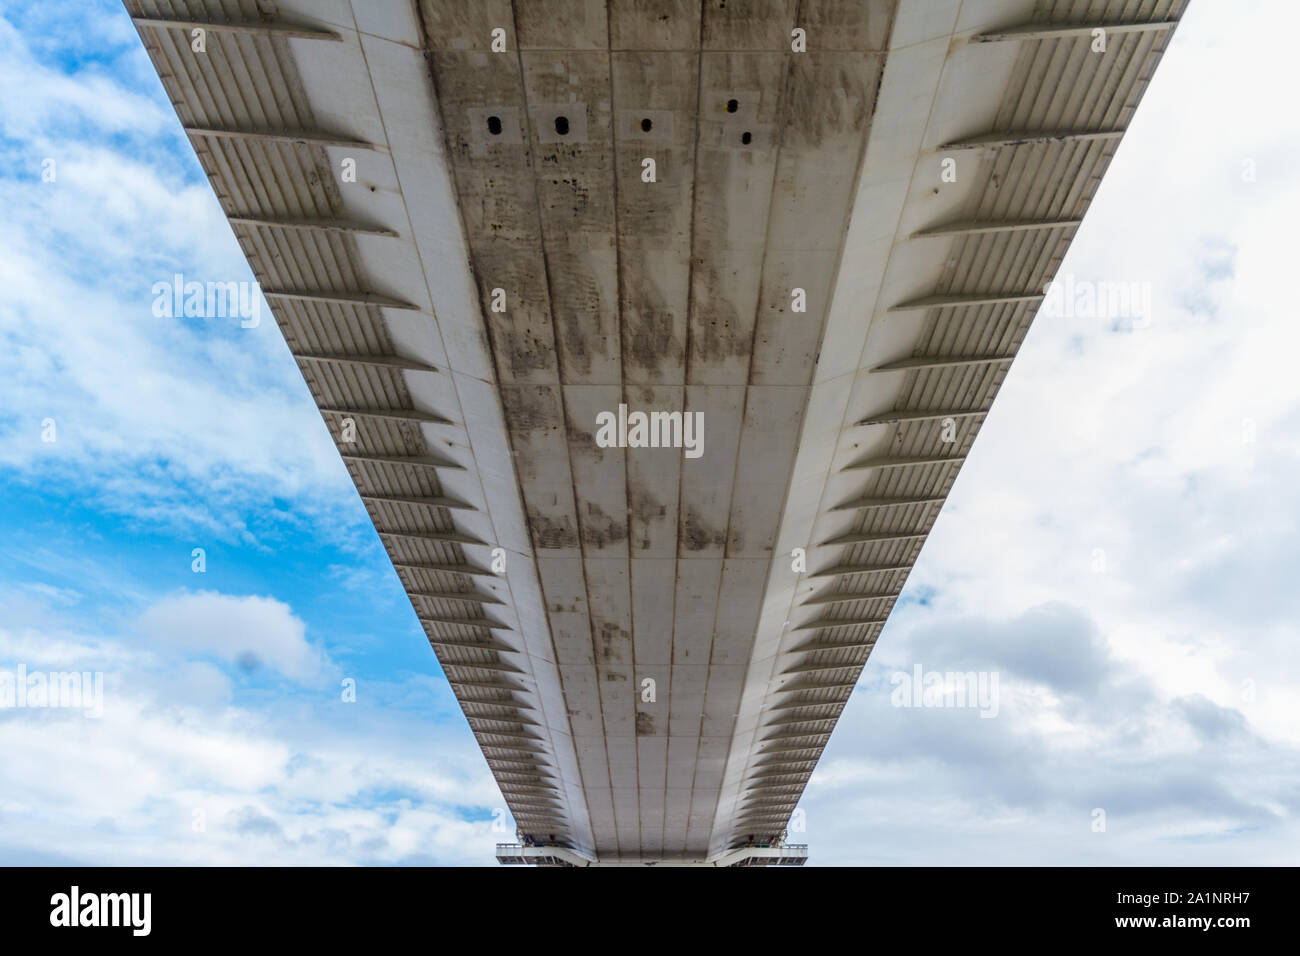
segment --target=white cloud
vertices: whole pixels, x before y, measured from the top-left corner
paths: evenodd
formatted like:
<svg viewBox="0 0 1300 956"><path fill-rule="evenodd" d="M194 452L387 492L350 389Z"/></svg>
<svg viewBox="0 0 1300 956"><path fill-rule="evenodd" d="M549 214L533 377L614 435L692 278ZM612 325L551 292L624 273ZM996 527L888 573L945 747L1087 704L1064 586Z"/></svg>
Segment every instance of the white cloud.
<svg viewBox="0 0 1300 956"><path fill-rule="evenodd" d="M362 680L357 703L343 703L336 683L266 696L235 687L222 671L200 660L177 660L178 652L192 646L200 658L235 627L277 631L281 660L288 668L309 663L300 623L283 603L210 594L162 601L144 615L149 622L171 629L183 624L179 639L161 649L133 638L89 633L63 623L62 611L17 633L0 628L0 666L106 672L102 715L97 720L68 709L0 709L0 856L9 861L195 865L401 863L491 864L494 844L506 835L491 830L491 808L505 805L472 738L459 723L450 728L435 719L430 704L455 709L447 684L415 676L386 687ZM407 694L415 706L380 704Z"/></svg>
<svg viewBox="0 0 1300 956"><path fill-rule="evenodd" d="M928 602L902 603L884 633L805 797L813 862L1174 864L1291 862L1300 839L1300 659L1297 648L1300 499L1300 391L1293 368L1300 328L1289 308L1293 222L1300 213L1300 174L1289 158L1300 138L1300 121L1268 92L1292 85L1288 39L1300 25L1300 7L1273 3L1244 8L1192 3L1061 270L1085 281L1148 281L1156 303L1149 328L1117 332L1109 319L1038 317L908 584ZM933 670L999 669L1004 705L996 720L975 713L889 708L887 674L918 662ZM1090 813L1099 806L1110 814L1107 833L1093 834ZM1241 178L1246 158L1255 159L1256 182ZM1067 693L1065 677L1094 687Z"/></svg>
<svg viewBox="0 0 1300 956"><path fill-rule="evenodd" d="M155 100L126 88L110 76L90 68L72 76L48 66L29 49L25 38L8 19L0 18L0 88L23 93L7 97L0 123L8 136L41 139L49 128L79 123L107 132L156 133L170 125L172 118L169 111ZM112 38L116 43L100 46L97 52L120 47L129 38L122 33L123 18L94 16L93 11L81 10L81 32L102 41Z"/></svg>
<svg viewBox="0 0 1300 956"><path fill-rule="evenodd" d="M67 74L39 62L10 25L0 18L0 86L31 91L4 119L7 142L0 148L5 174L0 177L0 283L6 294L0 310L0 381L5 381L5 405L0 417L0 463L29 485L71 490L100 507L159 527L201 529L211 537L250 539L265 531L267 514L288 500L294 512L347 542L361 520L346 472L264 302L258 328L240 329L238 319L157 318L152 313L153 285L180 273L190 280L252 282L252 274L161 90L151 99L109 74L88 68ZM137 38L121 36L120 63L149 70ZM55 181L41 181L42 162L55 161ZM44 441L44 420L54 420L56 441Z"/></svg>
<svg viewBox="0 0 1300 956"><path fill-rule="evenodd" d="M1041 318L1030 335L911 580L934 594L926 606L900 605L805 797L813 862L948 863L1293 862L1300 808L1300 661L1297 657L1300 397L1293 368L1300 328L1288 304L1300 177L1292 162L1300 121L1277 102L1290 87L1300 9L1293 4L1192 4L1062 270L1087 280L1150 282L1156 304L1150 328L1123 334L1105 320ZM309 517L350 495L342 468L274 329L195 328L148 315L150 283L199 262L211 278L247 278L247 270L205 182L168 150L167 108L99 75L46 75L12 32L0 33L0 77L21 75L44 92L16 107L5 128L20 177L0 180L1 379L7 384L0 461L27 481L76 483L97 505L151 521L252 535L246 517L287 496ZM420 677L362 690L387 710L338 703L334 688L302 687L276 705L250 697L201 656L237 663L247 649L295 681L326 668L291 609L271 599L202 594L169 598L144 614L150 645L37 622L0 633L0 653L46 667L100 666L113 676L102 721L56 712L0 713L0 843L6 854L97 862L487 862L496 834L463 814L501 801L463 723L443 728L402 708L433 695L455 711L446 686ZM1000 714L890 708L887 673L919 661L930 669L996 668L1005 674ZM152 145L142 156L95 138L108 129ZM42 156L59 160L57 185L33 181ZM59 443L39 443L39 421L57 419ZM1091 830L1095 808L1108 810L1106 834ZM205 832L192 830L194 809L205 812Z"/></svg>
<svg viewBox="0 0 1300 956"><path fill-rule="evenodd" d="M168 597L150 606L140 618L140 633L161 645L182 650L194 655L210 656L251 672L264 664L293 680L304 683L319 680L328 665L324 652L307 641L305 624L293 614L289 606L273 598L257 596L238 597L207 591Z"/></svg>

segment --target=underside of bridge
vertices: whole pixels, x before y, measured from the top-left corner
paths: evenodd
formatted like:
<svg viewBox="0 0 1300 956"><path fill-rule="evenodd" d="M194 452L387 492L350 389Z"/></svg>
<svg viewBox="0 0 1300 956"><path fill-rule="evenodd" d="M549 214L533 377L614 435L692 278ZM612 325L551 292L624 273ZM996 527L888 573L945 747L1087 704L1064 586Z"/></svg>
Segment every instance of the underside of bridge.
<svg viewBox="0 0 1300 956"><path fill-rule="evenodd" d="M501 862L801 864L796 805L1182 11L1182 0L130 0L127 5L514 817L522 840L497 851ZM654 438L637 429L638 413L653 413Z"/></svg>

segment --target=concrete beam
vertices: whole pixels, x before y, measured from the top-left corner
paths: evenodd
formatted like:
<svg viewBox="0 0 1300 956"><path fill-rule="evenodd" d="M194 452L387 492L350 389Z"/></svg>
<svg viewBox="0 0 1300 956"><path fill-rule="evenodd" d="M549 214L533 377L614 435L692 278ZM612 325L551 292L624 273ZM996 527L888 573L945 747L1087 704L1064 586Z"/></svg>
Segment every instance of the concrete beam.
<svg viewBox="0 0 1300 956"><path fill-rule="evenodd" d="M357 139L317 130L278 130L226 128L199 126L185 126L183 130L192 136L201 138L230 139L329 147L339 147L383 151L383 147Z"/></svg>
<svg viewBox="0 0 1300 956"><path fill-rule="evenodd" d="M807 732L793 732L774 734L763 737L761 742L780 740L796 740L828 738L832 732L830 729L825 731ZM787 720L777 722L777 725L788 724L792 722ZM812 744L809 746L818 747L824 746L823 744Z"/></svg>
<svg viewBox="0 0 1300 956"><path fill-rule="evenodd" d="M864 497L852 500L841 505L830 508L829 511L859 511L878 510L893 507L941 502L947 499L943 496L918 496L914 497Z"/></svg>
<svg viewBox="0 0 1300 956"><path fill-rule="evenodd" d="M474 627L492 630L514 630L510 625L487 618L471 618L428 615L422 614L418 616L421 622L439 624ZM445 640L438 638L431 638L431 643L438 644L459 644L460 646L499 650L511 653L524 653L502 644L496 644L484 642Z"/></svg>
<svg viewBox="0 0 1300 956"><path fill-rule="evenodd" d="M817 547L838 546L887 542L922 539L927 536L928 531L908 532L864 533L854 532L821 542Z"/></svg>
<svg viewBox="0 0 1300 956"><path fill-rule="evenodd" d="M832 592L803 601L801 605L805 607L843 603L852 603L860 601L896 598L901 593L895 590L878 592L870 592L863 594L857 594L849 592Z"/></svg>
<svg viewBox="0 0 1300 956"><path fill-rule="evenodd" d="M911 239L950 237L964 235L1013 231L1027 231L1077 227L1083 220L1078 218L1062 219L1018 220L965 220L948 223L932 227L913 233Z"/></svg>
<svg viewBox="0 0 1300 956"><path fill-rule="evenodd" d="M438 368L396 355L372 355L352 353L326 353L294 352L294 357L301 361L364 366L422 372L441 372Z"/></svg>
<svg viewBox="0 0 1300 956"><path fill-rule="evenodd" d="M420 312L425 311L419 306L411 303L385 296L372 293L343 290L294 290L290 289L272 290L263 289L262 294L269 301L295 301L360 306L369 306L399 310Z"/></svg>
<svg viewBox="0 0 1300 956"><path fill-rule="evenodd" d="M321 406L319 409L321 413L349 417L414 422L423 424L444 425L455 425L456 423L439 415L414 409L364 409Z"/></svg>
<svg viewBox="0 0 1300 956"><path fill-rule="evenodd" d="M862 661L845 663L804 665L786 669L780 672L782 677L793 674L825 672L847 669L861 669L865 663L865 659Z"/></svg>
<svg viewBox="0 0 1300 956"><path fill-rule="evenodd" d="M794 631L833 629L856 626L866 626L883 624L887 621L888 617L872 617L868 618L842 619L830 619L822 618L793 628Z"/></svg>
<svg viewBox="0 0 1300 956"><path fill-rule="evenodd" d="M474 505L456 499L440 496L417 496L360 494L361 500L368 502L403 504L457 510L477 511Z"/></svg>
<svg viewBox="0 0 1300 956"><path fill-rule="evenodd" d="M880 456L862 460L846 466L843 470L848 471L877 469L881 470L939 464L959 463L965 461L965 456L911 456L905 457Z"/></svg>
<svg viewBox="0 0 1300 956"><path fill-rule="evenodd" d="M473 536L454 531L418 531L414 532L394 531L376 528L377 533L381 536L411 540L426 540L460 544L485 546L490 543Z"/></svg>
<svg viewBox="0 0 1300 956"><path fill-rule="evenodd" d="M504 606L504 602L494 596L477 592L436 592L413 590L407 590L408 595L415 598L473 603L484 605L500 605Z"/></svg>
<svg viewBox="0 0 1300 956"><path fill-rule="evenodd" d="M1119 139L1125 132L1121 129L1105 129L1097 130L1082 129L1078 130L1023 130L990 132L945 143L938 147L938 151L973 149L994 149L1029 145Z"/></svg>
<svg viewBox="0 0 1300 956"><path fill-rule="evenodd" d="M994 42L1091 37L1097 29L1103 30L1108 34L1118 34L1167 30L1177 26L1177 21L1163 20L1145 22L1123 21L1080 23L1028 23L974 35L971 42Z"/></svg>
<svg viewBox="0 0 1300 956"><path fill-rule="evenodd" d="M484 670L512 674L520 674L527 673L514 666L506 663L481 661L469 662L445 661L441 663L445 670Z"/></svg>
<svg viewBox="0 0 1300 956"><path fill-rule="evenodd" d="M437 563L409 563L394 561L392 565L399 570L439 572L451 573L485 577L498 577L495 573L489 570L466 565Z"/></svg>
<svg viewBox="0 0 1300 956"><path fill-rule="evenodd" d="M526 651L514 649L501 642L490 640L486 641L428 636L429 644L437 646L462 647L460 648L489 650L499 653L508 653L515 654L526 653ZM421 623L458 623L453 620L428 619L421 617Z"/></svg>
<svg viewBox="0 0 1300 956"><path fill-rule="evenodd" d="M873 637L862 641L835 642L816 641L793 648L785 652L791 654L802 654L823 651L832 651L844 649L861 649L874 647L879 637Z"/></svg>
<svg viewBox="0 0 1300 956"><path fill-rule="evenodd" d="M1013 361L1014 356L1000 355L968 355L964 356L923 356L893 361L873 367L870 371L874 373L902 371L909 371L919 369L986 364L1008 364Z"/></svg>
<svg viewBox="0 0 1300 956"><path fill-rule="evenodd" d="M766 728L804 724L812 724L835 723L835 717L793 717L786 715L781 715L774 718L763 718ZM808 731L792 732L788 734L780 734L768 737L763 739L777 739L787 737L795 737L800 738L830 734L830 729L823 731L810 732ZM825 702L829 704L837 704L840 702ZM806 704L802 706L812 706Z"/></svg>
<svg viewBox="0 0 1300 956"><path fill-rule="evenodd" d="M182 29L186 30L201 29L217 32L226 32L288 38L310 39L324 41L341 42L341 35L333 31L275 21L231 21L219 22L195 19L174 19L145 16L132 16L132 21L141 29Z"/></svg>
<svg viewBox="0 0 1300 956"><path fill-rule="evenodd" d="M807 576L815 579L842 576L862 575L910 570L913 564L876 565L839 565L820 571L811 573Z"/></svg>
<svg viewBox="0 0 1300 956"><path fill-rule="evenodd" d="M459 687L488 687L498 689L502 691L525 691L519 684L512 684L502 680L452 680L448 675L447 684L455 684ZM483 734L492 734L502 737L516 737L521 740L543 740L543 738L533 734L524 734L520 731L490 730Z"/></svg>
<svg viewBox="0 0 1300 956"><path fill-rule="evenodd" d="M833 710L837 707L841 710L847 704L851 691L847 690L843 694L832 698L826 698L814 700L802 699L791 699L784 702L771 705L770 710L777 712L795 710L806 711L821 708ZM793 686L790 690L799 692L824 690L828 685L806 684ZM810 720L821 720L830 718L811 718L807 716L793 718L794 722L806 722Z"/></svg>
<svg viewBox="0 0 1300 956"><path fill-rule="evenodd" d="M940 308L975 308L991 305L1037 301L1045 298L1045 293L1040 292L1020 293L997 293L979 292L977 293L937 294L925 296L893 305L887 310L892 313Z"/></svg>
<svg viewBox="0 0 1300 956"><path fill-rule="evenodd" d="M940 409L899 410L883 413L860 420L854 424L860 427L937 420L948 418L966 418L977 417L988 414L989 409L966 409L948 408Z"/></svg>
<svg viewBox="0 0 1300 956"><path fill-rule="evenodd" d="M346 461L353 461L361 463L372 463L434 468L432 469L464 470L463 466L449 460L433 456L404 456L351 453L341 451L340 456Z"/></svg>
<svg viewBox="0 0 1300 956"><path fill-rule="evenodd" d="M536 759L540 760L540 757L547 755L545 750L534 747L528 747L498 744L480 742L480 746L485 752L487 759L491 760L495 759L490 754L486 754L487 751L504 751L510 753L529 755Z"/></svg>
<svg viewBox="0 0 1300 956"><path fill-rule="evenodd" d="M387 228L349 221L312 218L262 218L240 215L232 215L227 217L232 224L266 228L334 232L385 237L398 237L399 233Z"/></svg>

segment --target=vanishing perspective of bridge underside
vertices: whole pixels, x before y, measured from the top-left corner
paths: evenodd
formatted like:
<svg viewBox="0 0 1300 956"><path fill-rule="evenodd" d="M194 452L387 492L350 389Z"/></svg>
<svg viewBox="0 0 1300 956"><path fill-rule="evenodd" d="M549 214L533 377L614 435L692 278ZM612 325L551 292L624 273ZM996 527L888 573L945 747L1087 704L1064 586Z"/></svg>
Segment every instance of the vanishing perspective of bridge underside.
<svg viewBox="0 0 1300 956"><path fill-rule="evenodd" d="M496 851L503 863L801 865L795 808L1178 20L1186 0L125 0L127 6L516 822L519 838Z"/></svg>

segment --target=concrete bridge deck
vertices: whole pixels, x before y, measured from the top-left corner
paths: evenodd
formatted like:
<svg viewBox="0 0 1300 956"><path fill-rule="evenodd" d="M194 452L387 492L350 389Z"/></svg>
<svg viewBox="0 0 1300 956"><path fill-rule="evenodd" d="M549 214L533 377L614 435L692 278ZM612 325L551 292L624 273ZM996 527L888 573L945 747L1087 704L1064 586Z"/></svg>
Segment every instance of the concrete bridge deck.
<svg viewBox="0 0 1300 956"><path fill-rule="evenodd" d="M127 5L518 824L531 845L508 861L761 861L749 845L780 846L794 809L1181 13L1184 0L479 0L127 0ZM697 457L676 442L598 441L599 421L631 412L683 413L700 427Z"/></svg>

